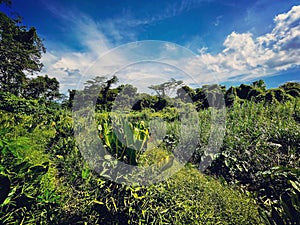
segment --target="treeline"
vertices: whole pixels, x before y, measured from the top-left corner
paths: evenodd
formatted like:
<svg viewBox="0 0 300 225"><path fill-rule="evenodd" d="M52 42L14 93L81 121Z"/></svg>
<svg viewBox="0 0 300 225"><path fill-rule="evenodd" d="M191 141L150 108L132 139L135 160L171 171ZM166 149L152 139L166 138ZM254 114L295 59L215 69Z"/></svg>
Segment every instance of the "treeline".
<svg viewBox="0 0 300 225"><path fill-rule="evenodd" d="M228 89L223 85L214 84L210 85L204 85L200 88L192 88L186 85L182 85L184 82L173 79L161 84L149 86L156 94L138 93L137 88L129 84L121 85L114 88L110 87L118 82L118 78L114 75L111 79L104 77L97 77L86 82L84 89L79 91L73 90L69 91L69 99L62 104L72 107L75 95L80 103L93 101L98 111L109 111L113 109L111 108L139 111L150 109L156 112L164 109L167 107L173 107L179 102L190 103L194 104L197 110L206 109L210 107L219 108L225 106L230 107L237 103L242 103L246 101L262 102L268 104L282 103L300 97L300 83L296 82L288 82L276 88L267 89L264 80L253 81L250 85L242 84L236 88L232 86ZM172 98L166 94L171 92L176 93Z"/></svg>

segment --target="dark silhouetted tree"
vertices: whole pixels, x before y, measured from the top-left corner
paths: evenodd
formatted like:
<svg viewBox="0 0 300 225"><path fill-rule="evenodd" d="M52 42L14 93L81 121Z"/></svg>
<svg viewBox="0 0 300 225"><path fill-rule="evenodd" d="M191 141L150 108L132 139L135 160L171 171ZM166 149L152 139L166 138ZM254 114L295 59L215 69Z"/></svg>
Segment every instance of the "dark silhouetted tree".
<svg viewBox="0 0 300 225"><path fill-rule="evenodd" d="M293 97L300 97L300 83L296 82L288 82L284 84L279 86L279 88L283 89L285 92Z"/></svg>

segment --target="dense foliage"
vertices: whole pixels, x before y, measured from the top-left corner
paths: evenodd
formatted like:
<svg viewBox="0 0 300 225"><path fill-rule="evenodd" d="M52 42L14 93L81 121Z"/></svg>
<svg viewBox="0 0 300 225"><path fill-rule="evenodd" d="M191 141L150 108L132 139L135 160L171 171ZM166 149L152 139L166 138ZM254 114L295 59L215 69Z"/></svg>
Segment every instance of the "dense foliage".
<svg viewBox="0 0 300 225"><path fill-rule="evenodd" d="M26 224L82 224L86 222L93 224L164 224L168 223L185 224L189 221L196 224L214 224L221 221L225 224L246 224L261 223L257 207L252 199L241 193L221 184L216 180L202 175L192 166L188 166L175 176L161 183L147 187L128 186L115 183L104 177L90 170L76 147L73 135L72 119L69 115L60 111L52 110L47 115L38 113L32 114L1 112L1 191L1 209L0 218L2 223L9 224L21 223ZM156 151L156 155L149 157L155 161L165 153L162 149ZM33 115L38 116L39 122L33 119Z"/></svg>

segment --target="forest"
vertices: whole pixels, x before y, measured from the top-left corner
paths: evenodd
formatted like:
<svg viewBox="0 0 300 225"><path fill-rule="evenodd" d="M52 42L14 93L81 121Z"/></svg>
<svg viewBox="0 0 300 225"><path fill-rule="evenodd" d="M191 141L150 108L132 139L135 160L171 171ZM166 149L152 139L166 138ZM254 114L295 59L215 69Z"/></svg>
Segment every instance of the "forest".
<svg viewBox="0 0 300 225"><path fill-rule="evenodd" d="M296 225L300 223L300 82L287 82L276 88L268 88L263 80L231 87L215 84L194 88L188 86L179 80L171 79L163 83L148 85L154 94L140 93L132 84L120 84L117 76L98 76L85 82L83 90L69 90L68 96L60 93L60 83L49 75L32 76L42 70L41 58L46 49L35 28L24 27L20 18L11 18L0 11L0 224L190 224L267 224L276 225L287 224ZM139 174L130 174L128 165L137 168L150 168L146 182L128 182L130 176L140 180ZM220 125L219 138L213 135L216 124ZM216 146L217 151L212 151L206 146ZM117 166L122 175L112 172ZM10 4L10 1L0 0L0 4ZM175 91L174 97L167 94ZM92 149L88 153L81 149ZM106 152L103 157L98 151Z"/></svg>

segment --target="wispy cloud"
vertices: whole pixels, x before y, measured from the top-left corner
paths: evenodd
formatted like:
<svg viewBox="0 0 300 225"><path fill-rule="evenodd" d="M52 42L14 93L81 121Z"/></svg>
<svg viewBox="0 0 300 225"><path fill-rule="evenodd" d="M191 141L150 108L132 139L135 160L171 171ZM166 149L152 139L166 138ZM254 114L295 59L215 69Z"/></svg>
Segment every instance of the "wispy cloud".
<svg viewBox="0 0 300 225"><path fill-rule="evenodd" d="M170 3L166 3L162 2L161 7L152 12L150 11L148 14L138 15L132 10L127 10L123 12L120 16L108 19L102 22L106 24L112 24L120 28L125 26L126 27L136 28L136 27L144 25L150 25L163 20L181 15L181 14L186 13L202 5L203 3L213 1L211 0L181 0L179 1L174 1ZM151 10L151 6L147 9Z"/></svg>
<svg viewBox="0 0 300 225"><path fill-rule="evenodd" d="M62 7L58 5L54 5L49 3L45 3L48 9L59 18L62 23L68 24L68 28L67 31L74 36L74 43L67 43L63 40L62 43L52 43L49 49L42 59L44 66L42 73L45 73L57 78L60 82L62 91L65 92L69 89L73 89L77 88L81 80L94 76L103 76L108 74L108 70L98 70L89 70L89 72L94 74L85 74L88 70L95 62L98 58L106 54L110 50L120 43L123 35L120 31L117 23L109 22L104 23L93 20L92 18L82 13L75 9L70 11L67 11ZM123 61L120 56L112 55L110 60L116 62ZM72 45L82 46L83 50L80 51L72 49ZM127 36L131 35L128 31Z"/></svg>
<svg viewBox="0 0 300 225"><path fill-rule="evenodd" d="M214 23L215 26L219 26L220 23L222 18L223 18L223 15L219 15L221 16L217 16Z"/></svg>

